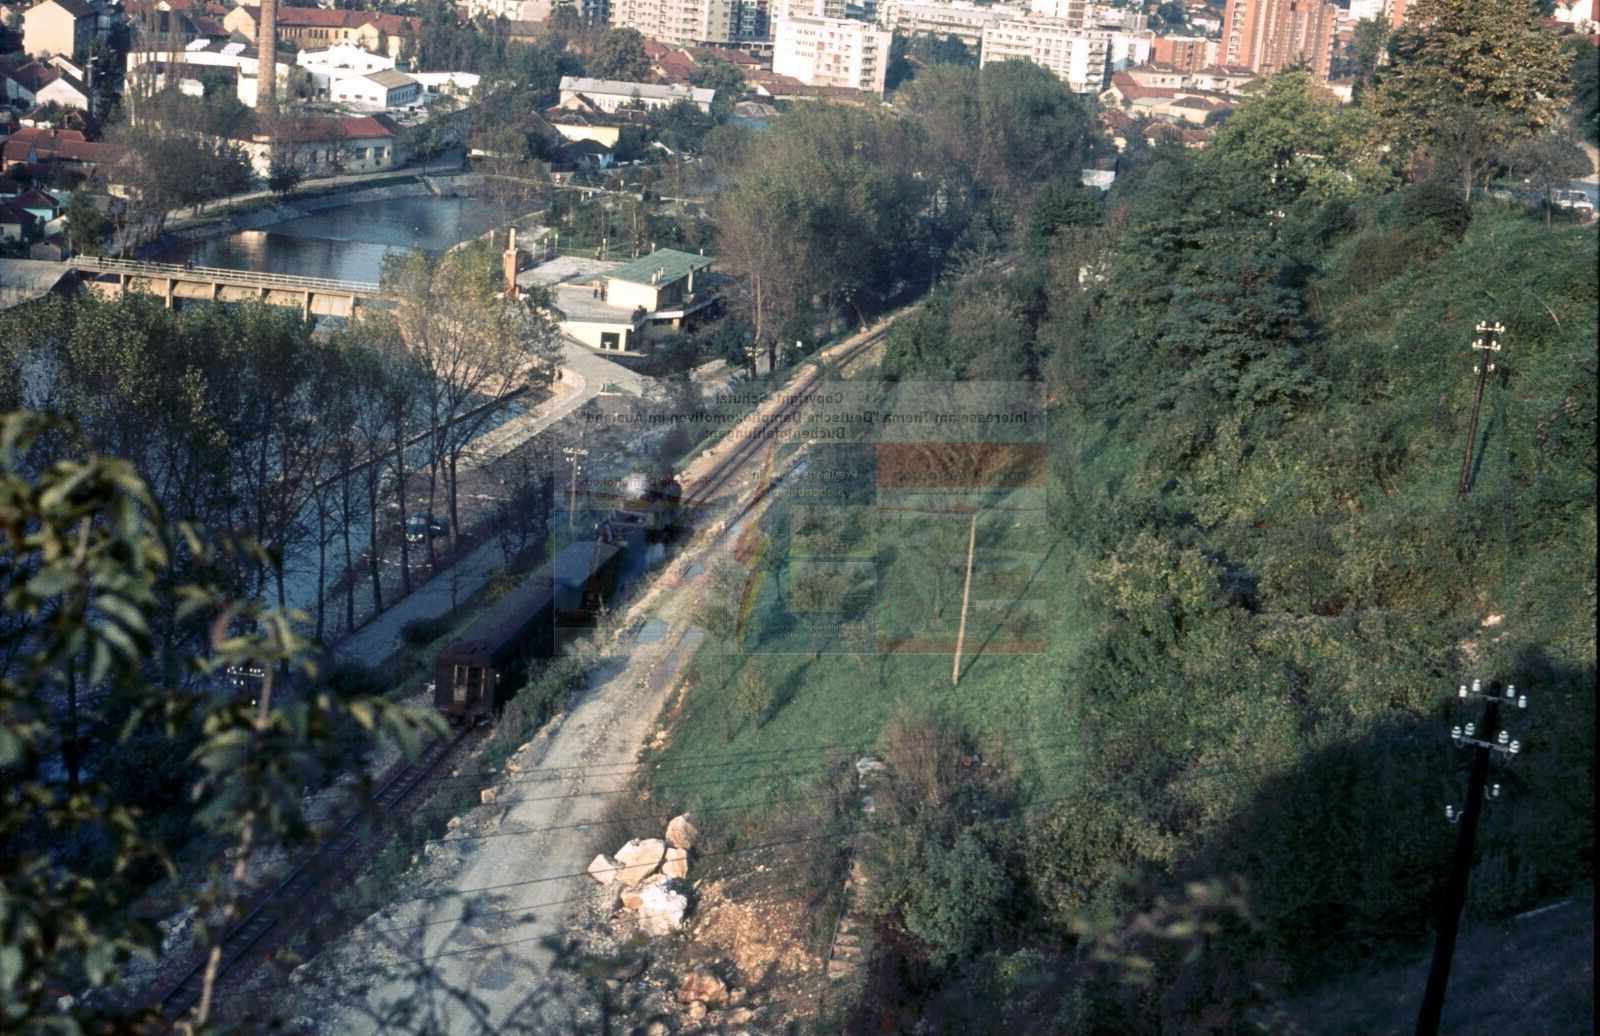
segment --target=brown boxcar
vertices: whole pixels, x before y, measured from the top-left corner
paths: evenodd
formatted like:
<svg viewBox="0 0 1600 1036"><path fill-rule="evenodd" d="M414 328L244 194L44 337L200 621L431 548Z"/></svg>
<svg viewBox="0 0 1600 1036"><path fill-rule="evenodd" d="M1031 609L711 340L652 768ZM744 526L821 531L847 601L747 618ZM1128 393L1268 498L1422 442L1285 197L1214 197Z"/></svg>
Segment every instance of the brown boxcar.
<svg viewBox="0 0 1600 1036"><path fill-rule="evenodd" d="M492 717L525 682L533 659L550 657L559 645L560 631L590 626L597 610L612 594L620 549L617 545L585 540L568 545L517 588L504 597L436 657L434 693L435 707L456 721L471 722Z"/></svg>

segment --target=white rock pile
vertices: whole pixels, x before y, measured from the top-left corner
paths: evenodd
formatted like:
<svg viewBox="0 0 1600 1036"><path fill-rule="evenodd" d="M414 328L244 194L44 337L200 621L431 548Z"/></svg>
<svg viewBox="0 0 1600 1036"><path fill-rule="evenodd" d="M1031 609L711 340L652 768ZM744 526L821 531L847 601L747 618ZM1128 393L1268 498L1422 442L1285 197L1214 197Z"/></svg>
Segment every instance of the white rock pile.
<svg viewBox="0 0 1600 1036"><path fill-rule="evenodd" d="M689 902L685 887L688 878L689 856L698 834L690 815L679 815L668 822L663 839L631 839L610 856L598 854L588 867L588 874L602 887L604 901L614 908L619 905L636 913L641 931L654 936L667 936L681 927Z"/></svg>

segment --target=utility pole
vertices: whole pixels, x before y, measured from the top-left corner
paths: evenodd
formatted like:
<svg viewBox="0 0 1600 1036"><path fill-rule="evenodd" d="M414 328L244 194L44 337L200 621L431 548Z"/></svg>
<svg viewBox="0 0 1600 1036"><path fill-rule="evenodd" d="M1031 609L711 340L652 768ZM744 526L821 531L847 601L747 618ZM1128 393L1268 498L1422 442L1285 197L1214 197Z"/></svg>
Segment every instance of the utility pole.
<svg viewBox="0 0 1600 1036"><path fill-rule="evenodd" d="M969 528L969 544L967 553L965 577L962 604L959 622L958 634L952 668L952 686L957 686L959 681L969 603L975 548L975 536L978 511L974 509Z"/></svg>
<svg viewBox="0 0 1600 1036"><path fill-rule="evenodd" d="M1491 681L1487 692L1478 679L1473 681L1470 692L1465 684L1459 687L1458 699L1481 698L1485 703L1480 725L1453 726L1452 739L1457 747L1473 749L1467 797L1464 807L1446 806L1446 819L1458 826L1458 835L1435 948L1417 1024L1416 1036L1437 1036L1471 869L1477 829L1484 802L1491 757L1497 753L1508 759L1521 751L1521 744L1500 727L1500 705L1526 709L1528 699L1509 684L1501 693L1499 681ZM1489 798L1499 798L1500 786L1497 782L1489 790Z"/></svg>
<svg viewBox="0 0 1600 1036"><path fill-rule="evenodd" d="M571 475L569 487L569 530L575 527L575 501L577 476L581 459L589 454L589 450L581 447L570 447L563 447L562 451L571 466Z"/></svg>
<svg viewBox="0 0 1600 1036"><path fill-rule="evenodd" d="M1475 352L1483 352L1488 354L1474 364L1474 373L1478 375L1465 452L1458 489L1458 497L1465 497L1470 489L1472 464L1482 402L1489 373L1495 370L1494 355L1503 349L1497 338L1504 330L1503 324L1480 322L1475 329L1480 337L1474 340L1472 348Z"/></svg>

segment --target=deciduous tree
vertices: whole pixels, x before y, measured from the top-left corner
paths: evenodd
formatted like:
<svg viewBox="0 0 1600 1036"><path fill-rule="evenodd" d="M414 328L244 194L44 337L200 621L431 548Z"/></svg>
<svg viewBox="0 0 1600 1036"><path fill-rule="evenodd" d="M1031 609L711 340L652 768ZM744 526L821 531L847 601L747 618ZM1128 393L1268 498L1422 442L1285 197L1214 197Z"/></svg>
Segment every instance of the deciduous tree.
<svg viewBox="0 0 1600 1036"><path fill-rule="evenodd" d="M1454 175L1466 199L1491 166L1493 156L1551 125L1571 97L1569 61L1554 36L1540 25L1538 9L1532 0L1420 0L1413 10L1415 21L1396 36L1394 65L1373 97L1382 137L1391 145L1445 167Z"/></svg>

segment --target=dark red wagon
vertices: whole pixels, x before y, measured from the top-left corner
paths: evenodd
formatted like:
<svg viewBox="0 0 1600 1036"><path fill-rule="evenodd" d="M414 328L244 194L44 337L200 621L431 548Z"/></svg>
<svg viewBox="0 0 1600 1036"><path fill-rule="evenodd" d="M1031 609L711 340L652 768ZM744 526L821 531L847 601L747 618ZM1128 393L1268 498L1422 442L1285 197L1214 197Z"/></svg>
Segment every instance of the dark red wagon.
<svg viewBox="0 0 1600 1036"><path fill-rule="evenodd" d="M434 693L435 707L458 723L492 719L509 698L527 682L532 665L539 659L551 657L559 646L562 632L590 627L597 612L613 592L621 547L589 539L570 544L496 604L436 657Z"/></svg>

